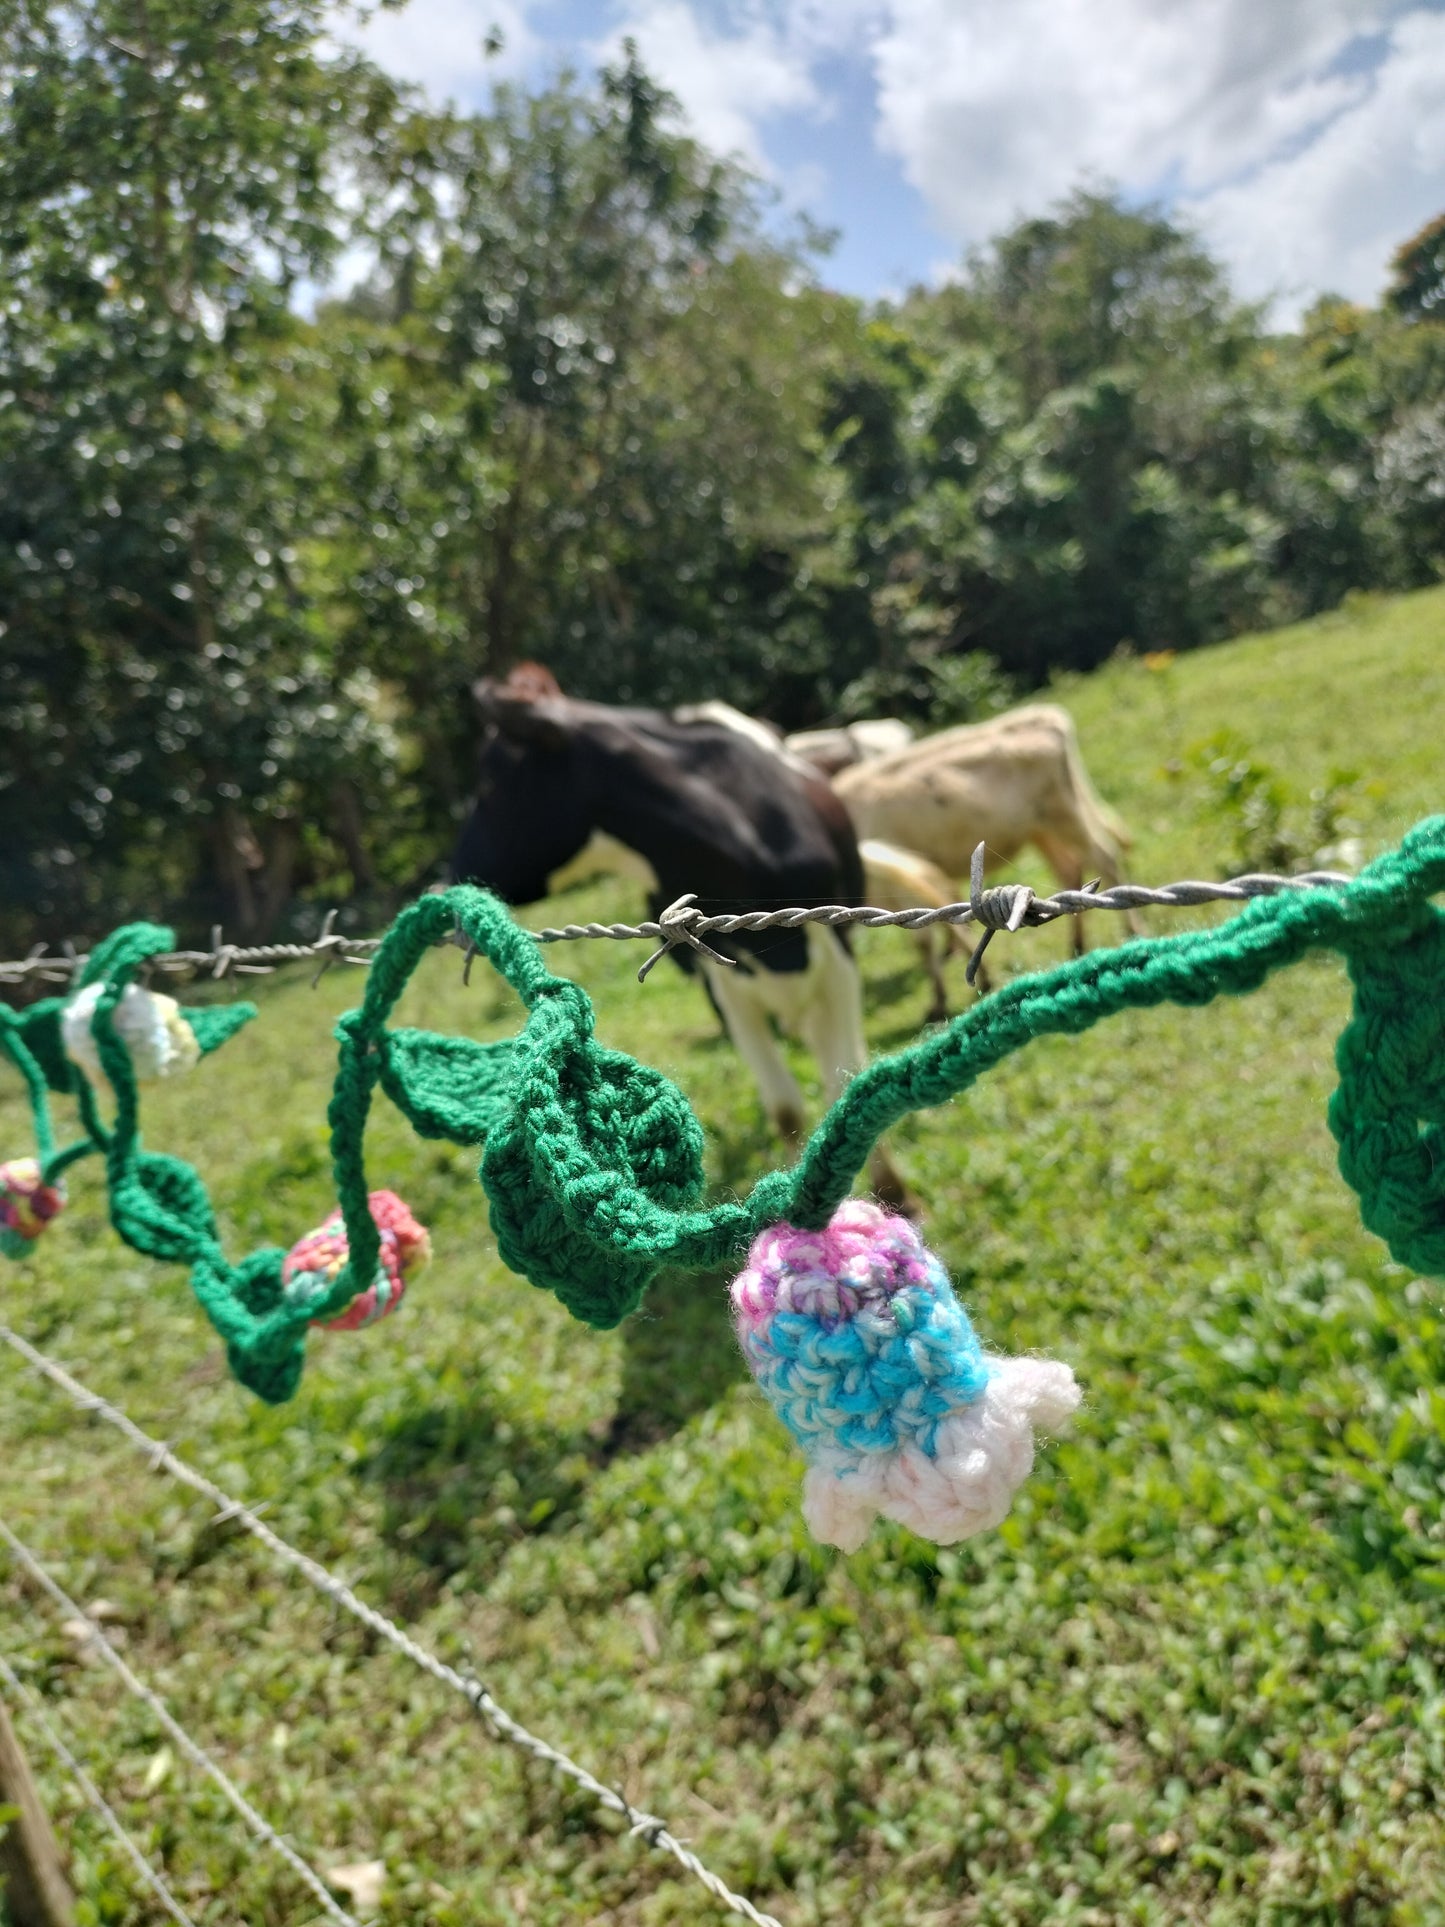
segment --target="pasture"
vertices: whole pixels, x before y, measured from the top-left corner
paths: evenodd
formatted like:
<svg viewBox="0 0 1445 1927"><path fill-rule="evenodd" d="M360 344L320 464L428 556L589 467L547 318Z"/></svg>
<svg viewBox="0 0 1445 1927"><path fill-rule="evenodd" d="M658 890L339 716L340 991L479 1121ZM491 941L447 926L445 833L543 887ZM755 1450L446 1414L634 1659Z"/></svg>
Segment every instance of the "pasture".
<svg viewBox="0 0 1445 1927"><path fill-rule="evenodd" d="M724 1877L792 1927L1437 1921L1445 1917L1445 1514L1445 1326L1438 1289L1405 1275L1361 1228L1323 1119L1348 992L1338 965L1301 965L1248 1001L1118 1018L1085 1038L1037 1043L961 1101L896 1133L897 1156L928 1207L927 1233L992 1347L1067 1359L1086 1389L1071 1436L1047 1450L1002 1530L943 1553L888 1527L850 1559L811 1544L798 1511L802 1463L746 1378L725 1317L723 1279L663 1281L638 1320L600 1336L499 1265L469 1153L413 1139L382 1103L370 1139L371 1182L397 1188L431 1227L438 1257L395 1318L365 1333L317 1335L299 1397L270 1411L232 1385L180 1270L144 1262L110 1235L93 1173L76 1172L70 1209L30 1261L0 1272L0 1314L382 1606L482 1676L503 1705L684 1834ZM130 1660L314 1864L386 1862L383 1920L415 1927L601 1921L645 1927L723 1919L713 1903L386 1653L29 1375L0 1355L0 1512L81 1598L114 1601ZM1153 883L1235 866L1247 798L1276 783L1288 826L1344 768L1360 773L1344 804L1371 854L1442 801L1439 717L1445 710L1445 588L1148 666L1132 659L1062 685L1094 782L1135 831L1131 874ZM331 1209L324 1117L335 1017L358 996L359 975L337 968L314 991L304 970L260 984L261 1020L192 1076L147 1093L147 1140L200 1164L233 1250L296 1238ZM234 1824L6 1565L3 1649L47 1695L86 1759L201 1920L281 1927L315 1909ZM702 1116L718 1188L743 1186L775 1159L751 1089L696 987L669 967L636 986L637 948L592 943L550 953L593 994L602 1038L667 1070ZM517 1018L496 980L442 953L420 973L397 1020L493 1037ZM37 1757L46 1794L73 1841L88 1924L152 1919L63 1782ZM861 937L873 1048L911 1039L928 997L905 936ZM998 938L990 966L1016 972L1064 954L1064 931ZM636 895L613 883L566 897L566 917L634 915ZM28 1148L17 1079L3 1079L3 1155Z"/></svg>

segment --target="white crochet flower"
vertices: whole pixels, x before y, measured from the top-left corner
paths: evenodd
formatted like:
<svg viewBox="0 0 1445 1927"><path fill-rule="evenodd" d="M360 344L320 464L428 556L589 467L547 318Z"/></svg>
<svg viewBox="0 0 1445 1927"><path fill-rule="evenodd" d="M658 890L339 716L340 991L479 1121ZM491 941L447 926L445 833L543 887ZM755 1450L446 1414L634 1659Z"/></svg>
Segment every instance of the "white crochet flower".
<svg viewBox="0 0 1445 1927"><path fill-rule="evenodd" d="M1061 1428L1077 1407L1082 1395L1070 1369L1061 1363L1038 1359L989 1357L990 1376L982 1399L952 1411L939 1425L934 1458L912 1445L878 1454L822 1454L807 1471L804 1489L803 1513L815 1537L848 1553L858 1550L878 1515L896 1521L936 1544L951 1545L1000 1524L1034 1462L1034 1427L1051 1432Z"/></svg>
<svg viewBox="0 0 1445 1927"><path fill-rule="evenodd" d="M113 1014L114 1029L128 1048L137 1078L144 1081L168 1077L192 1068L202 1054L196 1037L174 998L130 984L125 988ZM103 1074L91 1023L104 986L94 983L80 992L64 1011L61 1025L66 1054L92 1077Z"/></svg>

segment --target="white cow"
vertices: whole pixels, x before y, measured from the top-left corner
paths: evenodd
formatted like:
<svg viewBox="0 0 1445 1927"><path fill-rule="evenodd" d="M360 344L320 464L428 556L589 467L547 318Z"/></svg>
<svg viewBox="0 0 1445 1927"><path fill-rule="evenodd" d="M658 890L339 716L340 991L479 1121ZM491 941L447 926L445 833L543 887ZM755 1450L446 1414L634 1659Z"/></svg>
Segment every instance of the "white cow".
<svg viewBox="0 0 1445 1927"><path fill-rule="evenodd" d="M800 762L831 778L841 771L902 749L914 742L914 729L898 718L870 718L834 728L797 732L782 738L772 725L750 717L724 702L715 700L671 712L676 720L707 719L737 730L796 766ZM864 894L868 905L888 910L942 907L957 900L957 892L949 878L927 858L897 843L874 838L859 842L864 872ZM948 1016L947 992L941 965L951 951L969 957L972 948L957 926L941 925L913 932L914 942L934 992L926 1021L939 1022Z"/></svg>
<svg viewBox="0 0 1445 1927"><path fill-rule="evenodd" d="M834 728L797 732L782 739L786 748L830 777L842 770L903 748L913 741L915 732L907 722L893 718L873 718Z"/></svg>
<svg viewBox="0 0 1445 1927"><path fill-rule="evenodd" d="M1119 818L1100 801L1084 769L1071 716L1055 704L1031 704L979 724L959 726L928 737L885 756L841 771L833 780L861 839L881 839L920 852L951 878L966 877L975 845L985 843L987 865L1010 862L1026 844L1036 847L1064 888L1080 888L1086 874L1099 876L1107 885L1121 881L1129 834ZM1079 918L1074 920L1075 953L1084 948Z"/></svg>
<svg viewBox="0 0 1445 1927"><path fill-rule="evenodd" d="M864 893L869 906L894 911L918 908L940 908L959 901L959 891L938 866L916 852L877 839L865 838L858 844L864 872ZM910 932L933 989L933 999L925 1019L929 1022L941 1022L948 1016L947 991L941 965L951 951L969 958L973 949L958 925L940 924Z"/></svg>

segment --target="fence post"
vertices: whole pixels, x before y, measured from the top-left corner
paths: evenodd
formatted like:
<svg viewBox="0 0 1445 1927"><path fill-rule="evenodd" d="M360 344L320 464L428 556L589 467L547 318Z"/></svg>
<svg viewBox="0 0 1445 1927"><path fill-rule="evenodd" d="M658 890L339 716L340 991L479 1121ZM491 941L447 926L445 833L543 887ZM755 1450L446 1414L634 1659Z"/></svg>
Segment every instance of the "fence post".
<svg viewBox="0 0 1445 1927"><path fill-rule="evenodd" d="M0 1808L19 1809L15 1818L0 1826L0 1894L16 1927L73 1927L73 1898L62 1868L57 1842L40 1802L30 1770L3 1703L0 1703Z"/></svg>

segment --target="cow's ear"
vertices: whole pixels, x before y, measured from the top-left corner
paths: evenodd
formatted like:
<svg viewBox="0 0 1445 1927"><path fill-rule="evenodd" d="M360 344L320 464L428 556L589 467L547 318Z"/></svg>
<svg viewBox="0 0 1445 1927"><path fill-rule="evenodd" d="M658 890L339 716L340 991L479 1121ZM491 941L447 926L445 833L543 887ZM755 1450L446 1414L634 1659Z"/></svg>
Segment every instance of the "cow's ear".
<svg viewBox="0 0 1445 1927"><path fill-rule="evenodd" d="M551 750L561 750L569 740L564 699L529 700L507 691L504 685L484 678L472 685L473 697L482 716L503 735L515 741L530 743Z"/></svg>

